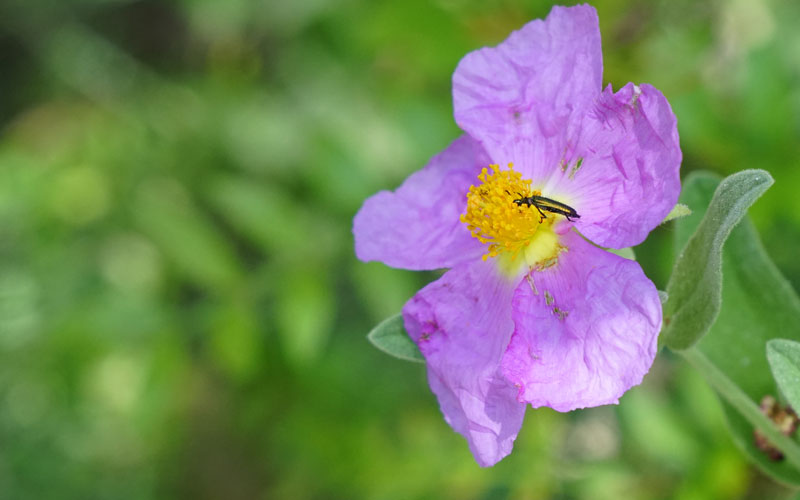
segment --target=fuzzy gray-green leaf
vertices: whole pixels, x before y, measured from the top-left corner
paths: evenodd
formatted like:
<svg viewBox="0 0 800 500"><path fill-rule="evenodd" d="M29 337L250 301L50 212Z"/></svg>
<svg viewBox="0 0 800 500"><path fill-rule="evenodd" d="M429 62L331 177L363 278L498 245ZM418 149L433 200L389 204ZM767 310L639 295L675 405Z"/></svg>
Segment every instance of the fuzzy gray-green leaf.
<svg viewBox="0 0 800 500"><path fill-rule="evenodd" d="M663 343L673 349L685 349L691 346L707 332L717 318L721 306L722 274L722 247L732 230L746 214L747 210L774 181L768 172L761 170L744 170L728 177L719 184L701 222L677 259L666 290L669 298L664 308L665 328L662 334ZM696 211L699 207L689 207Z"/></svg>
<svg viewBox="0 0 800 500"><path fill-rule="evenodd" d="M787 402L795 409L800 411L800 342L784 339L772 339L767 344L767 357L774 377L781 391L786 398Z"/></svg>
<svg viewBox="0 0 800 500"><path fill-rule="evenodd" d="M760 468L776 479L787 484L800 485L800 445L794 440L776 433L775 428L757 407L764 396L778 397L778 391L767 361L767 342L780 337L800 341L800 298L771 261L751 223L746 217L731 231L723 252L722 266L724 278L721 309L715 323L693 348L681 351L709 381L723 399L729 429L737 446ZM701 222L720 182L718 176L698 171L685 180L681 201L693 208L694 213L675 222L674 231L677 249L683 248ZM756 427L785 454L785 460L775 462L754 445L753 434Z"/></svg>

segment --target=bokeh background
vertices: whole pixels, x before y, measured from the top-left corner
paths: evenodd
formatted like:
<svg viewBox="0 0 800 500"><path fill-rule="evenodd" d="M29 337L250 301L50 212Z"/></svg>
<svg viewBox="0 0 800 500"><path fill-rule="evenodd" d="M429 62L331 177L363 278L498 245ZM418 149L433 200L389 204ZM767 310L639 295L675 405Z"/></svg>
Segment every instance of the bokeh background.
<svg viewBox="0 0 800 500"><path fill-rule="evenodd" d="M663 352L643 385L628 392L621 405L563 414L545 410L529 411L512 455L492 469L479 469L462 439L447 427L427 386L423 366L390 358L368 345L364 335L436 274L400 271L354 259L350 220L367 195L394 187L459 134L451 116L450 77L459 59L470 50L499 42L530 19L547 15L549 1L419 0L1 0L0 5L0 499L338 499L638 499L785 498L793 493L751 468L729 439L715 397L694 371ZM670 1L616 0L598 2L607 82L617 88L629 81L653 83L668 97L678 117L684 155L683 174L700 168L727 174L746 168L767 168L777 182L750 212L770 254L795 287L800 286L800 4L792 0ZM669 224L635 250L648 275L663 289L673 260Z"/></svg>

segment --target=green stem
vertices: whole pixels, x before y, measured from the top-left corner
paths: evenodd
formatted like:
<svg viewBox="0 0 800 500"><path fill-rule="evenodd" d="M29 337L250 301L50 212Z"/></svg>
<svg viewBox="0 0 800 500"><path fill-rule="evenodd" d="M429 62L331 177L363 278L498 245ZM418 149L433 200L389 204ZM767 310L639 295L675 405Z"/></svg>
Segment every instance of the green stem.
<svg viewBox="0 0 800 500"><path fill-rule="evenodd" d="M800 445L788 436L780 432L775 424L766 416L749 396L745 393L721 371L700 351L695 347L680 351L675 351L680 354L705 377L710 384L737 410L741 413L744 418L763 433L772 444L781 450L786 459L800 471Z"/></svg>

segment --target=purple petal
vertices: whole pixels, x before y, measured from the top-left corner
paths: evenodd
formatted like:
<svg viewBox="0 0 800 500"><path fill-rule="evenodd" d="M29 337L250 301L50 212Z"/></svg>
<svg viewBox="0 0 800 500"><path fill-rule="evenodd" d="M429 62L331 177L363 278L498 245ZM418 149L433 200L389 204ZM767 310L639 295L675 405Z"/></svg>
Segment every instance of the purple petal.
<svg viewBox="0 0 800 500"><path fill-rule="evenodd" d="M405 305L403 312L406 329L418 345L427 362L429 383L438 400L446 421L468 441L471 450L480 466L493 465L510 452L522 422L526 406L516 400L517 391L499 372L499 362L508 344L513 329L511 302L518 280L510 280L498 274L494 259L487 261L478 259L454 268L420 291Z"/></svg>
<svg viewBox="0 0 800 500"><path fill-rule="evenodd" d="M661 326L661 305L655 286L643 273L638 263L620 257L593 246L571 231L561 240L569 249L559 257L558 265L533 275L536 292L525 280L516 290L513 301L515 331L502 361L503 374L519 388L518 401L531 403L534 407L547 406L559 411L616 403L621 395L632 386L639 384L653 362L657 349L657 336Z"/></svg>
<svg viewBox="0 0 800 500"><path fill-rule="evenodd" d="M451 267L461 262L478 258L484 251L483 245L473 237L459 218L466 208L466 194L470 185L476 182L478 173L491 162L477 142L465 135L454 141L448 148L433 158L425 168L413 174L394 192L382 191L367 199L355 217L353 226L356 256L363 261L378 260L390 266L415 270L425 270Z"/></svg>
<svg viewBox="0 0 800 500"><path fill-rule="evenodd" d="M553 176L545 189L554 196L561 196L577 210L581 217L577 225L582 234L601 246L616 248L628 247L641 243L650 231L658 225L676 204L680 191L679 167L682 159L675 117L665 97L656 89L649 85L636 86L630 83L614 94L608 86L584 118L574 140L576 145L572 158L566 162L574 166L578 158L582 158L581 166L574 174L571 166L563 175L560 170Z"/></svg>
<svg viewBox="0 0 800 500"><path fill-rule="evenodd" d="M602 83L602 56L597 15L593 7L582 5L574 7L554 7L546 19L532 21L495 48L484 48L470 53L461 60L453 76L453 90L455 118L459 126L481 142L496 163L515 162L526 175L535 179L540 177L528 169L542 168L553 169L564 149L564 139L570 116L576 111L579 116L600 92Z"/></svg>

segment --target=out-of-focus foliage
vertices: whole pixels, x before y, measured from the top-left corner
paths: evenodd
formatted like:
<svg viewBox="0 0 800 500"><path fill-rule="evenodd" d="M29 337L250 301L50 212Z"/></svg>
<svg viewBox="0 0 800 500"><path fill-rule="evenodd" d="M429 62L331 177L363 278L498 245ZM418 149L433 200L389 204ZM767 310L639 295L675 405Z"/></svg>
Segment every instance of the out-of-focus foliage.
<svg viewBox="0 0 800 500"><path fill-rule="evenodd" d="M451 118L450 76L458 60L471 49L501 41L513 29L548 12L551 3L471 0L403 1L3 0L0 10L0 498L380 498L520 499L525 498L772 498L788 492L751 469L728 438L714 395L691 369L668 355L661 356L642 386L622 397L621 405L564 414L530 410L512 455L492 469L478 469L461 438L446 426L427 387L423 365L395 361L370 346L363 336L380 320L397 312L415 290L434 277L357 262L352 253L351 218L367 195L396 185L459 134ZM598 3L607 79L616 88L628 81L653 83L666 94L679 118L685 173L701 167L726 174L747 168L765 168L777 181L751 212L770 254L795 287L800 283L800 199L795 192L800 183L800 30L800 4L791 0L709 2L616 0ZM638 259L662 290L672 264L670 223L635 250Z"/></svg>

